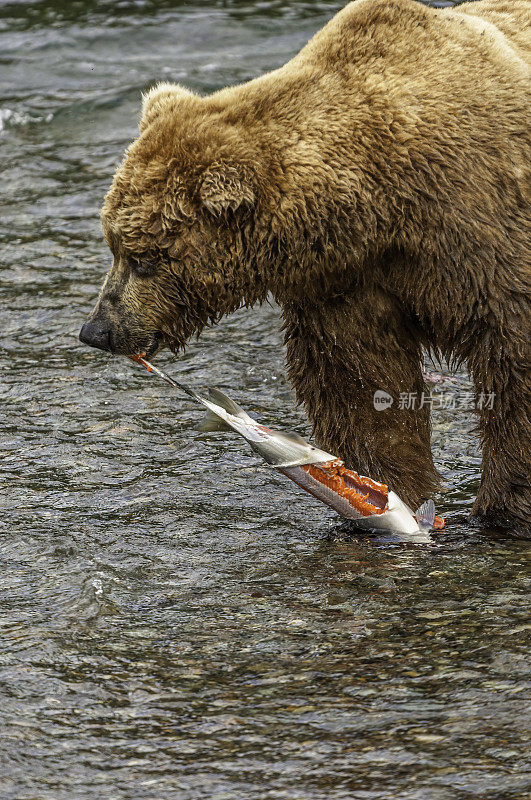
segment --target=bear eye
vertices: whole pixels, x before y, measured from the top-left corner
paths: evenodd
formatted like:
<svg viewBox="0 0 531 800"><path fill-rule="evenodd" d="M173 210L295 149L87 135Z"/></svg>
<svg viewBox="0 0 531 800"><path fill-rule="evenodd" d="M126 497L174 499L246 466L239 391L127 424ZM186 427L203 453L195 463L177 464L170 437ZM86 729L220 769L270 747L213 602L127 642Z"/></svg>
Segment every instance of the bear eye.
<svg viewBox="0 0 531 800"><path fill-rule="evenodd" d="M129 256L129 264L133 274L138 277L148 277L153 273L155 266L155 261L154 257L147 255L133 256Z"/></svg>

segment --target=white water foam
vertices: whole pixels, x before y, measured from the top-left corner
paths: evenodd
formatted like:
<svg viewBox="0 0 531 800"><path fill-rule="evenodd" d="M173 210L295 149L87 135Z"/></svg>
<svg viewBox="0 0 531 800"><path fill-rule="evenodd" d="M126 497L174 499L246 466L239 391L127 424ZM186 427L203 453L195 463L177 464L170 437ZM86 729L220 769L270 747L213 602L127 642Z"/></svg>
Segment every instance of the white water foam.
<svg viewBox="0 0 531 800"><path fill-rule="evenodd" d="M8 127L17 126L24 126L33 123L43 122L48 123L53 119L53 113L49 113L45 115L39 115L27 113L23 113L7 108L0 108L0 134Z"/></svg>

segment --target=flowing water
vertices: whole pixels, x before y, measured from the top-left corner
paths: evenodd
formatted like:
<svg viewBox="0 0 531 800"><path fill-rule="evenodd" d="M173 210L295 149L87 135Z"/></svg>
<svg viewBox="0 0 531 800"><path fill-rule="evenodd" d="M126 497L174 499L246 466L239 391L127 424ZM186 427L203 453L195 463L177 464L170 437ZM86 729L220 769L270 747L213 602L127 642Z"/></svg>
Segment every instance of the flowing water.
<svg viewBox="0 0 531 800"><path fill-rule="evenodd" d="M286 60L343 4L289 0L190 2L136 0L0 0L0 353L1 358L0 785L1 800L259 800L266 798L297 800L503 800L526 797L526 601L530 580L525 568L526 543L470 527L466 521L478 483L480 458L472 413L466 407L470 385L465 374L444 375L434 387L450 407L434 409L433 449L446 484L436 500L448 528L422 546L347 532L335 515L267 468L235 436L197 433L200 410L134 365L81 346L76 337L109 263L97 211L123 149L135 135L141 92L160 79L178 81L203 92L256 76ZM163 354L156 363L197 389L218 384L267 424L309 433L285 376L278 310L269 304L234 315L208 331L177 360Z"/></svg>

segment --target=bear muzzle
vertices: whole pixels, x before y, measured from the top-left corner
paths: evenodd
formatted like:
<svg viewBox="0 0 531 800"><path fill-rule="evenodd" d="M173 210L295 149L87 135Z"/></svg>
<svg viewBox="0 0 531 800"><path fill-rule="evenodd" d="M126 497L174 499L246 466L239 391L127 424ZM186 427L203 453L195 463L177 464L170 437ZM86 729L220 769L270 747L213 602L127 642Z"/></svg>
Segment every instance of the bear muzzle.
<svg viewBox="0 0 531 800"><path fill-rule="evenodd" d="M109 315L100 312L91 315L82 327L79 336L81 342L88 345L114 354L127 356L143 354L147 357L153 356L163 344L162 334L158 331L147 331L135 326L125 326L122 321L118 324L110 320Z"/></svg>
<svg viewBox="0 0 531 800"><path fill-rule="evenodd" d="M88 345L105 351L114 352L113 332L108 322L97 318L84 323L79 334L79 338L81 342Z"/></svg>

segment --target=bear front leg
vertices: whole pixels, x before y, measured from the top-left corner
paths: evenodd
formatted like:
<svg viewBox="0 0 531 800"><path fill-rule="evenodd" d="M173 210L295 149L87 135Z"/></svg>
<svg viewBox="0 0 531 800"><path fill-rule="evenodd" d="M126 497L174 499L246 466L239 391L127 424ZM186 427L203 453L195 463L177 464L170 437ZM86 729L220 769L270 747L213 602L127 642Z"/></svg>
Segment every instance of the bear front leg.
<svg viewBox="0 0 531 800"><path fill-rule="evenodd" d="M414 509L425 499L431 497L439 480L431 456L429 405L421 406L425 387L422 375L422 357L420 333L394 297L374 287L316 302L284 304L284 314L289 376L296 390L298 401L303 404L313 425L314 435L319 446L342 458L347 466L387 484ZM384 410L376 410L374 399L377 391L389 393L394 402ZM408 403L400 402L401 395L408 398Z"/></svg>
<svg viewBox="0 0 531 800"><path fill-rule="evenodd" d="M480 489L472 512L479 521L513 528L515 532L531 537L531 423L530 419L531 393L529 341L524 334L528 327L525 314L515 327L514 335L503 334L503 330L489 331L488 335L482 338L476 354L470 359L475 384L477 405L480 412L479 430L483 441L482 474Z"/></svg>

